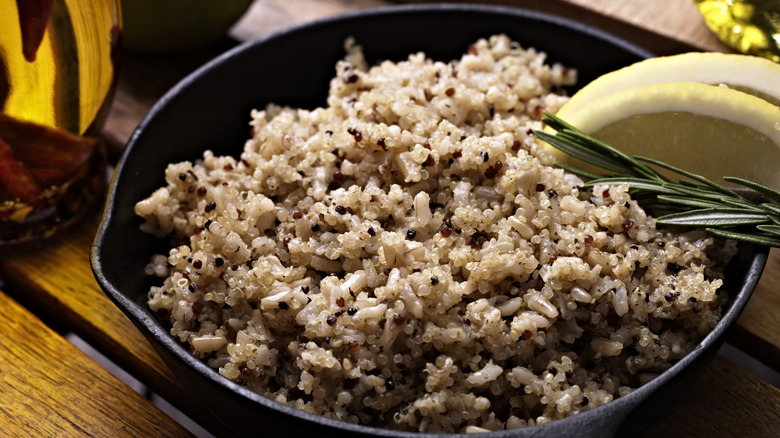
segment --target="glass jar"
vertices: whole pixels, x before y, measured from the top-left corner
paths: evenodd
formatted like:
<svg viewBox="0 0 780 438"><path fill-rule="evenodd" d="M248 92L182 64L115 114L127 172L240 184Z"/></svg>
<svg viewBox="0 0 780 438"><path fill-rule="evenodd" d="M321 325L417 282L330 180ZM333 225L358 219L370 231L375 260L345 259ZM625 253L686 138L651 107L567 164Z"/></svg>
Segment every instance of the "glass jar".
<svg viewBox="0 0 780 438"><path fill-rule="evenodd" d="M100 138L115 87L121 48L121 22L119 0L0 0L0 251L6 253L9 249L46 238L81 218L103 197L106 184L106 152Z"/></svg>

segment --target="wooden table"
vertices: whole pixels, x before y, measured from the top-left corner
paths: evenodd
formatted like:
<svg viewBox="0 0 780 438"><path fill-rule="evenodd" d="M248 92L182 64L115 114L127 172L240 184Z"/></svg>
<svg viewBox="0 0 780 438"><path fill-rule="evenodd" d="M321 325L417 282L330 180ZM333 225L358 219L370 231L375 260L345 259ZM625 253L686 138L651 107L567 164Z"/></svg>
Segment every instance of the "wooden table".
<svg viewBox="0 0 780 438"><path fill-rule="evenodd" d="M46 243L42 248L21 254L2 254L0 274L5 292L0 291L0 314L2 329L0 344L6 353L0 359L0 434L4 436L29 436L35 432L47 436L188 436L187 431L62 338L59 333L74 332L215 435L221 435L214 422L193 401L134 326L101 292L90 271L88 254L98 221L97 211L89 219ZM642 436L777 436L780 425L780 391L744 369L718 356L690 393L677 403L686 415L667 415ZM526 7L574 18L601 28L663 55L689 50L728 51L708 31L689 0L506 0L493 3ZM115 102L104 134L115 158L137 124L159 96L184 75L229 46L230 44L193 53L172 55L164 58L127 54ZM780 370L780 257L780 250L775 249L751 302L728 337L731 343L775 370ZM297 23L347 11L389 5L382 0L258 0L230 34L237 40L248 40Z"/></svg>

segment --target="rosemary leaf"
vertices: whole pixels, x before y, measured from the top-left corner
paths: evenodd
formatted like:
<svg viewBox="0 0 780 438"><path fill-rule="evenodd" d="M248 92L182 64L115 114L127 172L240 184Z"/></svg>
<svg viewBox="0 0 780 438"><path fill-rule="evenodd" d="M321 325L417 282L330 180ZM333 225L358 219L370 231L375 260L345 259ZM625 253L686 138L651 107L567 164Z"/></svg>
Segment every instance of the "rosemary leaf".
<svg viewBox="0 0 780 438"><path fill-rule="evenodd" d="M672 189L668 188L663 184L658 182L645 180L640 178L622 177L613 177L609 178L601 178L593 180L587 182L584 187L593 187L596 185L615 185L628 184L630 190L635 189L639 189L656 193L660 193L672 195L679 195L680 193Z"/></svg>
<svg viewBox="0 0 780 438"><path fill-rule="evenodd" d="M638 156L635 157L635 159L653 164L657 166L676 173L680 174L723 193L732 196L738 196L736 193L729 189L711 181L703 176L692 173L654 159Z"/></svg>
<svg viewBox="0 0 780 438"><path fill-rule="evenodd" d="M759 207L753 204L748 201L741 198L737 199L725 197L721 197L721 203L737 208L745 209L745 210L757 213L761 213L766 214L766 211Z"/></svg>
<svg viewBox="0 0 780 438"><path fill-rule="evenodd" d="M711 201L694 199L687 197L673 196L663 195L658 195L657 197L659 201L663 201L676 204L693 207L700 208L717 208L723 205Z"/></svg>
<svg viewBox="0 0 780 438"><path fill-rule="evenodd" d="M657 212L683 212L688 210L684 205L664 203L665 202L656 202L649 201L645 202L641 202L642 207L647 210L651 210Z"/></svg>
<svg viewBox="0 0 780 438"><path fill-rule="evenodd" d="M739 241L747 243L780 248L780 240L769 236L736 232L727 230L723 230L711 228L705 228L706 231L715 236Z"/></svg>
<svg viewBox="0 0 780 438"><path fill-rule="evenodd" d="M711 208L709 209L698 209L680 213L676 213L667 215L657 218L657 223L665 225L677 225L707 227L730 227L744 225L751 225L767 223L769 220L765 214L756 214L746 213L742 210L738 209L720 208Z"/></svg>
<svg viewBox="0 0 780 438"><path fill-rule="evenodd" d="M562 163L554 163L555 166L580 177L587 179L596 179L601 178L601 176L579 169L566 165Z"/></svg>
<svg viewBox="0 0 780 438"><path fill-rule="evenodd" d="M778 236L779 239L780 237L780 225L757 225L756 228L761 231L774 235Z"/></svg>
<svg viewBox="0 0 780 438"><path fill-rule="evenodd" d="M723 178L725 181L741 185L752 189L767 196L768 197L773 200L780 202L780 192L767 187L760 184L745 180L741 178L735 177L731 177L727 176Z"/></svg>
<svg viewBox="0 0 780 438"><path fill-rule="evenodd" d="M603 155L611 156L618 162L630 170L624 173L634 174L638 174L646 178L653 179L660 179L657 173L648 166L635 160L617 149L606 144L594 138L587 136L584 132L577 130L565 130L562 134L571 136L576 139L582 144L587 144L591 149L599 152Z"/></svg>
<svg viewBox="0 0 780 438"><path fill-rule="evenodd" d="M776 215L780 215L780 206L774 204L768 203L763 203L759 205L766 210Z"/></svg>
<svg viewBox="0 0 780 438"><path fill-rule="evenodd" d="M678 192L677 194L687 195L695 197L700 199L719 200L722 194L704 189L700 189L692 187L687 187L680 184L668 183L664 183L663 186L671 190L674 190Z"/></svg>
<svg viewBox="0 0 780 438"><path fill-rule="evenodd" d="M608 158L604 157L600 154L593 153L586 148L573 141L562 136L563 134L555 136L549 134L541 131L535 131L536 137L565 153L595 166L600 167L613 172L620 173L630 173L630 169L612 161Z"/></svg>

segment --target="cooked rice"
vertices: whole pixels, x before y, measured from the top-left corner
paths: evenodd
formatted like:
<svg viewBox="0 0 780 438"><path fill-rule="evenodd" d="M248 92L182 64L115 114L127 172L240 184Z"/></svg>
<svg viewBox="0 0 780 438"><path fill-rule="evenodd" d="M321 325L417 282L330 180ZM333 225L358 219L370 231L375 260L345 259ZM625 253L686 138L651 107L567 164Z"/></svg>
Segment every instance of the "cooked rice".
<svg viewBox="0 0 780 438"><path fill-rule="evenodd" d="M428 432L471 432L531 426L592 409L628 393L658 375L690 351L716 325L721 311L716 290L722 284L707 253L714 240L701 231L673 234L656 229L655 222L629 195L625 186L582 190L582 180L550 165L553 157L534 140L542 110L554 111L568 99L554 92L575 81L576 71L545 63L545 55L500 35L475 42L459 61L435 62L418 53L399 63L385 62L367 69L359 46L347 43L347 57L337 64L326 107L308 110L272 106L252 113L253 134L239 159L204 153L203 160L169 165L165 173L167 185L136 205L136 212L146 220L143 230L174 239L169 255L155 255L146 272L164 278L163 285L150 290L148 304L192 352L227 378L276 401L327 417L374 426Z"/></svg>

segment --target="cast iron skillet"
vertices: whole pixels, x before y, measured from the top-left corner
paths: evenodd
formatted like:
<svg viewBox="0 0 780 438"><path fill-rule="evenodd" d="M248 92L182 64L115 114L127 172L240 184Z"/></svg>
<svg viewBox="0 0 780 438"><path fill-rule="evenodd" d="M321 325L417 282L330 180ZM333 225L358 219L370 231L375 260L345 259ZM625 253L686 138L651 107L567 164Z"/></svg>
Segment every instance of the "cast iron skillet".
<svg viewBox="0 0 780 438"><path fill-rule="evenodd" d="M145 335L181 382L230 430L240 435L293 436L365 435L400 437L408 434L333 421L272 402L233 383L188 354L148 312L145 303L151 281L142 269L153 253L167 253L166 242L139 231L140 219L133 214L133 205L164 184L163 171L168 163L201 158L203 149L238 156L249 133L249 111L271 102L309 108L323 105L336 60L343 56L343 41L351 35L363 46L369 61L406 59L407 54L423 50L434 59L448 61L459 57L475 39L503 32L526 47L534 47L548 53L548 60L577 68L581 85L607 72L653 55L598 30L558 17L518 9L460 4L404 6L354 13L301 26L243 45L220 56L179 83L158 102L132 135L112 182L103 218L90 256L94 273L103 290ZM490 433L490 437L595 436L626 435L646 427L695 381L722 343L724 331L733 323L749 298L765 264L768 251L744 245L728 270L726 286L734 297L720 323L693 352L650 383L624 397L596 409L561 420L529 428Z"/></svg>

